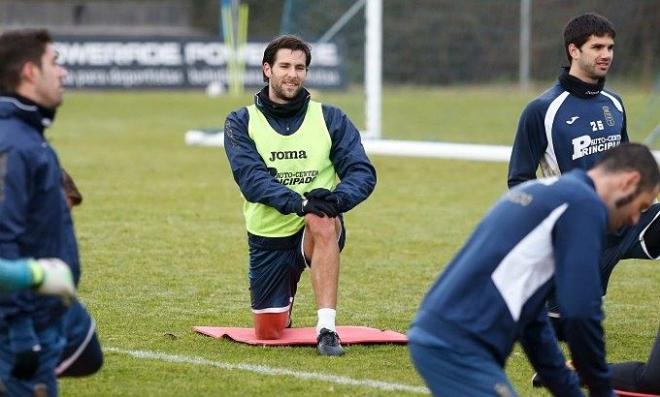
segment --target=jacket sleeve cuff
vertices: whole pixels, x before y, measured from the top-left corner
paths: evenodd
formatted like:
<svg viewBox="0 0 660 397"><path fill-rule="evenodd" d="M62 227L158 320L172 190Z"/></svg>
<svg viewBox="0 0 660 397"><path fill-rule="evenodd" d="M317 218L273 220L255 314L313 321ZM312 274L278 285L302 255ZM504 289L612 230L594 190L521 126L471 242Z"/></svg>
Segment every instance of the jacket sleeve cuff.
<svg viewBox="0 0 660 397"><path fill-rule="evenodd" d="M301 197L302 196L296 195L296 197L288 201L285 210L285 214L299 213L300 209L301 211L303 198Z"/></svg>

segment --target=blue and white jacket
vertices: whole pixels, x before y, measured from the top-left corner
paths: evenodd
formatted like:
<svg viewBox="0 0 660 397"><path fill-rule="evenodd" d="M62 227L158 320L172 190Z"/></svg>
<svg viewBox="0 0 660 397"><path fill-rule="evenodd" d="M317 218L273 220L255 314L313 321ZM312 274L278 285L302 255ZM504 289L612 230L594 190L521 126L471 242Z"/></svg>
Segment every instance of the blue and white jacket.
<svg viewBox="0 0 660 397"><path fill-rule="evenodd" d="M0 96L0 257L7 259L56 257L69 264L77 282L80 276L79 258L72 220L62 187L60 166L57 155L44 136L44 130L52 121L55 112L43 108L28 99L15 95ZM36 295L30 290L8 294L0 294L0 329L9 332L12 351L28 350L35 344L34 333L60 319L65 310L59 298Z"/></svg>
<svg viewBox="0 0 660 397"><path fill-rule="evenodd" d="M602 292L599 273L599 260L608 224L608 210L596 193L593 182L583 170L574 170L559 178L542 179L523 184L507 192L490 210L426 295L408 334L411 342L425 345L450 347L458 351L479 355L504 367L516 341L520 342L531 363L554 395L567 396L582 396L576 375L567 369L544 305L553 288L564 320L564 332L577 371L593 396L611 396L610 374L605 359L601 301Z"/></svg>
<svg viewBox="0 0 660 397"><path fill-rule="evenodd" d="M515 138L509 163L508 186L512 187L528 180L536 178L536 172L540 165L542 176L555 176L576 168L589 169L605 150L629 141L626 125L626 116L621 98L616 94L604 89L604 78L597 84L588 84L570 75L565 70L556 85L531 102L522 113Z"/></svg>

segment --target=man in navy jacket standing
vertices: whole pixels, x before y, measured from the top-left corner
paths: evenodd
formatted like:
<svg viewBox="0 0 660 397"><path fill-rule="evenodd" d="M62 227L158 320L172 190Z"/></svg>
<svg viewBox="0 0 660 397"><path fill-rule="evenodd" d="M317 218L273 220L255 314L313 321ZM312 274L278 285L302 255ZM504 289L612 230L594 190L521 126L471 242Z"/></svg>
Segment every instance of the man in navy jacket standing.
<svg viewBox="0 0 660 397"><path fill-rule="evenodd" d="M79 255L71 215L65 198L59 161L55 152L44 135L44 131L54 120L55 112L63 98L63 82L67 71L57 63L57 55L48 31L28 29L4 32L0 38L0 257L8 259L31 258L58 258L70 266L76 285L80 277ZM101 367L102 355L95 332L94 322L77 300L70 308L65 307L59 298L36 295L32 290L0 295L0 376L10 395L32 395L36 387L46 387L50 396L57 396L56 366L59 374L81 375L94 373ZM75 353L75 357L67 356L65 351Z"/></svg>
<svg viewBox="0 0 660 397"><path fill-rule="evenodd" d="M589 169L608 149L629 141L626 124L626 114L621 98L604 87L606 75L613 61L615 30L610 21L597 14L589 13L572 18L564 29L564 46L570 66L564 70L556 84L529 104L522 113L515 138L509 165L508 184L510 188L528 180L535 179L538 167L543 176L555 176L574 169ZM610 276L616 264L624 258L656 259L660 258L660 204L655 204L644 213L636 226L625 227L608 234L600 265L600 278L605 295ZM551 298L549 305L550 313L560 339L565 338L556 302Z"/></svg>

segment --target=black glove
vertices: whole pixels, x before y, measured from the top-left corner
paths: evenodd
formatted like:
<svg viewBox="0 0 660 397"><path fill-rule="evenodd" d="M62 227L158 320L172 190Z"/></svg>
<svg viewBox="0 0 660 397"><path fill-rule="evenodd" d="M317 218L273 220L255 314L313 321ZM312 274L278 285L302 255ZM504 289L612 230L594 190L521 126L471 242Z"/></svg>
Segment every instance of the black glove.
<svg viewBox="0 0 660 397"><path fill-rule="evenodd" d="M304 200L302 205L301 216L307 213L312 213L321 217L326 216L333 218L338 216L340 214L339 207L339 198L335 193L327 189L321 188L317 188L309 192L305 192L304 195L307 200Z"/></svg>
<svg viewBox="0 0 660 397"><path fill-rule="evenodd" d="M39 353L40 347L36 346L31 350L22 351L14 354L14 365L11 372L12 376L18 379L27 380L33 377L39 366Z"/></svg>
<svg viewBox="0 0 660 397"><path fill-rule="evenodd" d="M303 200L301 210L296 213L300 216L310 213L321 217L327 216L333 218L338 216L339 212L336 204L317 199L307 199Z"/></svg>
<svg viewBox="0 0 660 397"><path fill-rule="evenodd" d="M308 199L318 199L326 201L334 202L338 203L338 199L335 193L327 189L322 188L318 188L308 192L304 193L304 196Z"/></svg>

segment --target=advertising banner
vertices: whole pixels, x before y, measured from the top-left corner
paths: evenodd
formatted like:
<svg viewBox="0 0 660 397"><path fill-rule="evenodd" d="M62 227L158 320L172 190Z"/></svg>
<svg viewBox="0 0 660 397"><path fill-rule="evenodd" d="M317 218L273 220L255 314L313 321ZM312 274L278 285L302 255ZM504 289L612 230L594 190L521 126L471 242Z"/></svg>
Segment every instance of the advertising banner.
<svg viewBox="0 0 660 397"><path fill-rule="evenodd" d="M230 65L234 63L234 71L243 79L245 87L259 87L263 85L261 63L266 43L249 42L235 53L233 49L218 41L209 39L153 38L144 39L108 37L77 37L55 37L55 46L59 55L58 60L68 71L66 86L72 88L120 88L124 89L137 88L203 88L212 83L228 86ZM311 88L341 88L346 84L338 47L335 43L312 44L312 60L305 85Z"/></svg>

